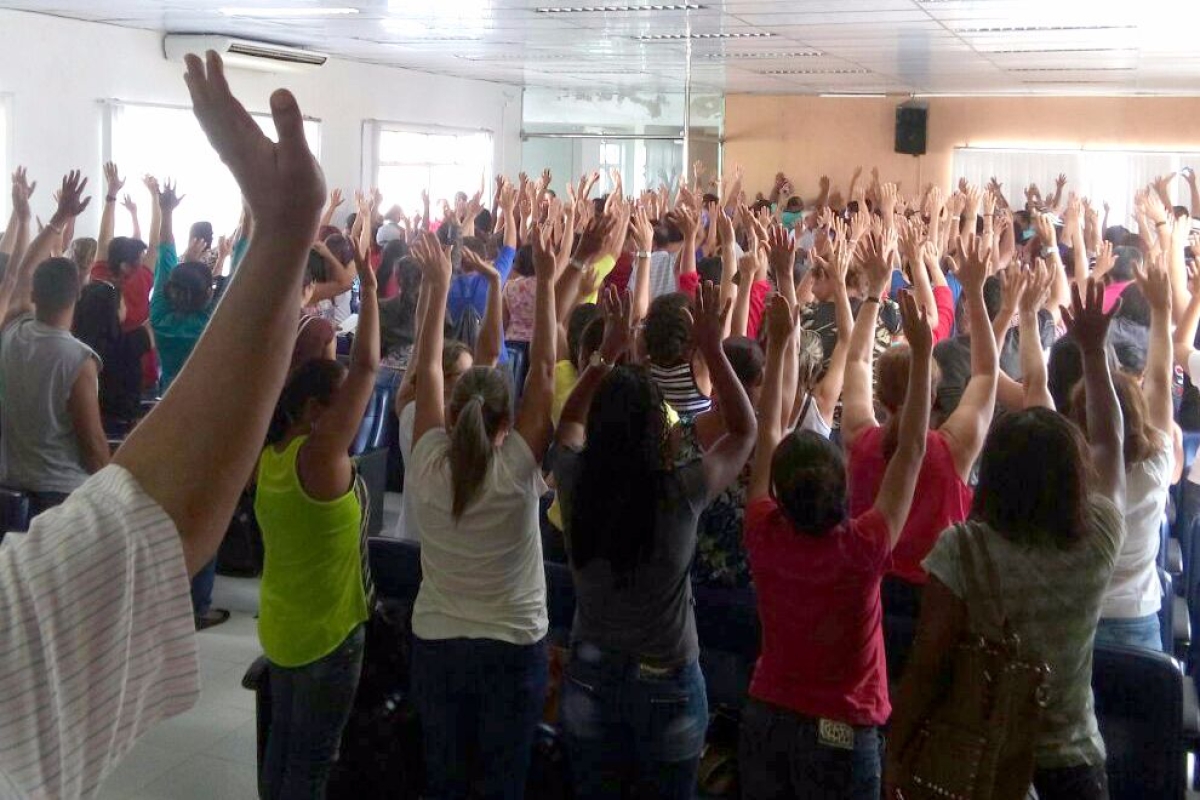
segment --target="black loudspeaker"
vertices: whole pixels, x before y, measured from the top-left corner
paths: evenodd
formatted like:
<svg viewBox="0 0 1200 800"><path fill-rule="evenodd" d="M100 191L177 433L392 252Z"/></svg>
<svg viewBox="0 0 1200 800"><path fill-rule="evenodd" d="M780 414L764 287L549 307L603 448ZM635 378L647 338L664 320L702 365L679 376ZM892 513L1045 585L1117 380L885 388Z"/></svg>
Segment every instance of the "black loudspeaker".
<svg viewBox="0 0 1200 800"><path fill-rule="evenodd" d="M926 151L928 109L923 107L906 105L896 107L895 144L895 152L903 154L916 155L924 155Z"/></svg>

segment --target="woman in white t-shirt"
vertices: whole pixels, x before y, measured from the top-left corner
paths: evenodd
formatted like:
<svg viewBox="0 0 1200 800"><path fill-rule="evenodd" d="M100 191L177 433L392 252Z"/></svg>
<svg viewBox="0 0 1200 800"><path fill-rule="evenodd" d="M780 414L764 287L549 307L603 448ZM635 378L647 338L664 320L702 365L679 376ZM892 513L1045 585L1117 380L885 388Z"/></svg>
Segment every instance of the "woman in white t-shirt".
<svg viewBox="0 0 1200 800"><path fill-rule="evenodd" d="M406 490L411 493L410 509L421 536L423 577L413 612L412 694L421 718L427 779L426 794L431 797L467 797L475 786L483 797L521 797L548 676L546 595L538 515L540 498L547 490L539 466L549 444L553 382L555 315L553 296L555 258L548 225L535 239L536 307L527 386L514 424L508 373L493 367L474 366L461 376L446 404L442 360L446 306L452 269L449 254L432 234L423 234L412 249L423 270L423 291L429 298L412 365L416 398L411 458L406 471Z"/></svg>
<svg viewBox="0 0 1200 800"><path fill-rule="evenodd" d="M1151 309L1151 324L1145 372L1140 387L1136 379L1117 372L1113 380L1124 421L1124 452L1126 469L1125 538L1110 582L1104 596L1095 641L1163 650L1158 613L1163 599L1157 564L1168 491L1174 478L1176 457L1172 429L1171 287L1161 260L1135 272L1135 278ZM1087 431L1085 384L1081 381L1072 392L1069 414Z"/></svg>

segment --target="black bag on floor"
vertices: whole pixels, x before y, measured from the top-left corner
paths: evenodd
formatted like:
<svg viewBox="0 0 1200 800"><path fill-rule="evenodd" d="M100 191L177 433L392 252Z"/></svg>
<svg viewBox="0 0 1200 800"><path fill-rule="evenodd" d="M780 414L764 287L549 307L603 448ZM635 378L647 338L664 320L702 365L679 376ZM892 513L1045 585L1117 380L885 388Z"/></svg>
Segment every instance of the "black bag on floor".
<svg viewBox="0 0 1200 800"><path fill-rule="evenodd" d="M573 797L572 786L567 765L565 746L557 729L545 723L539 725L535 737L525 795L526 800L568 800Z"/></svg>
<svg viewBox="0 0 1200 800"><path fill-rule="evenodd" d="M408 697L412 603L406 601L387 599L379 601L367 625L362 672L353 710L343 734L339 757L327 786L327 800L368 800L373 797L394 800L418 800L423 789L424 774L420 724L416 711Z"/></svg>
<svg viewBox="0 0 1200 800"><path fill-rule="evenodd" d="M216 571L219 575L234 577L256 577L262 574L264 560L263 539L254 511L255 494L250 488L241 494L227 532L218 550Z"/></svg>

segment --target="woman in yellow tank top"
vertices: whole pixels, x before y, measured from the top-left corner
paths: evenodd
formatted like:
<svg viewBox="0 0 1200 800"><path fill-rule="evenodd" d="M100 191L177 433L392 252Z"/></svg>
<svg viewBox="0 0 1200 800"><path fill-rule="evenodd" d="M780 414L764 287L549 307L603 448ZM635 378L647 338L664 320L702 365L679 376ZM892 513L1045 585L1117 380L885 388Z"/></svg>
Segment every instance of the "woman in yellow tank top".
<svg viewBox="0 0 1200 800"><path fill-rule="evenodd" d="M378 304L374 274L361 256L355 258L361 285L360 317L348 370L334 360L315 359L297 368L283 390L259 465L255 510L264 536L265 560L261 587L259 636L269 663L272 692L272 720L261 777L260 796L265 799L322 797L358 684L363 650L363 624L368 616L360 534L363 511L356 489L357 481L348 452L374 388L379 362Z"/></svg>

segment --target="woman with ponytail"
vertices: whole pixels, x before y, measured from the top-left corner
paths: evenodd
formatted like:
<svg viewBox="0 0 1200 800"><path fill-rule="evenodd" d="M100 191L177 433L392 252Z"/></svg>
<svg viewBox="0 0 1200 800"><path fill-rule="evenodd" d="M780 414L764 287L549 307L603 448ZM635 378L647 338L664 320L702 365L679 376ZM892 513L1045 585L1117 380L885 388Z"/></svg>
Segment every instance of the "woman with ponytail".
<svg viewBox="0 0 1200 800"><path fill-rule="evenodd" d="M519 411L513 420L509 372L489 366L473 366L459 378L448 398L444 396L443 346L447 298L452 274L449 248L443 248L432 234L423 234L414 244L413 255L422 267L422 324L410 366L415 394L414 443L406 471L405 492L411 496L409 509L421 537L423 577L413 612L412 694L421 718L426 771L426 798L465 798L475 790L485 798L521 798L548 677L546 592L539 525L539 499L548 491L539 466L549 444L556 325L553 292L556 257L549 224L534 237L536 283L535 320L527 383ZM489 285L489 307L500 291L499 279Z"/></svg>
<svg viewBox="0 0 1200 800"><path fill-rule="evenodd" d="M681 800L692 797L709 717L705 683L698 661L699 649L689 572L697 544L697 518L717 495L735 482L751 451L756 427L753 407L721 344L727 308L720 307L719 290L708 282L699 288L692 313L694 341L710 373L723 431L700 457L678 466L660 389L646 368L619 364L632 338L631 304L610 288L605 299L605 337L562 410L554 470L563 510L564 530L577 598L570 662L562 698L562 711L576 798L621 798L623 790L634 787L638 796Z"/></svg>
<svg viewBox="0 0 1200 800"><path fill-rule="evenodd" d="M378 305L375 276L361 253L354 258L362 288L360 316L348 370L336 361L320 358L308 360L292 373L279 399L258 468L255 512L263 534L265 556L261 590L259 636L269 663L273 714L260 781L261 798L322 797L359 681L369 591L362 568L365 539L363 492L348 453L374 389L379 363Z"/></svg>
<svg viewBox="0 0 1200 800"><path fill-rule="evenodd" d="M929 432L914 503L892 557L892 565L884 587L884 607L887 614L915 618L919 610L920 592L928 577L921 563L946 528L967 518L972 496L967 482L991 423L997 390L998 360L994 335L984 301L984 283L990 272L991 254L973 237L960 241L958 277L967 318L957 321L970 332L972 374L957 408L938 429ZM842 431L847 457L849 512L852 517L864 514L876 501L889 464L898 447L900 424L909 392L911 349L904 345L891 348L879 359L876 398L872 397L872 346L880 293L886 290L892 272L886 256L889 245L876 237L868 248L864 266L872 292L862 305L850 342L845 378ZM875 419L875 399L889 415L882 426ZM895 667L902 667L904 655L890 654Z"/></svg>

